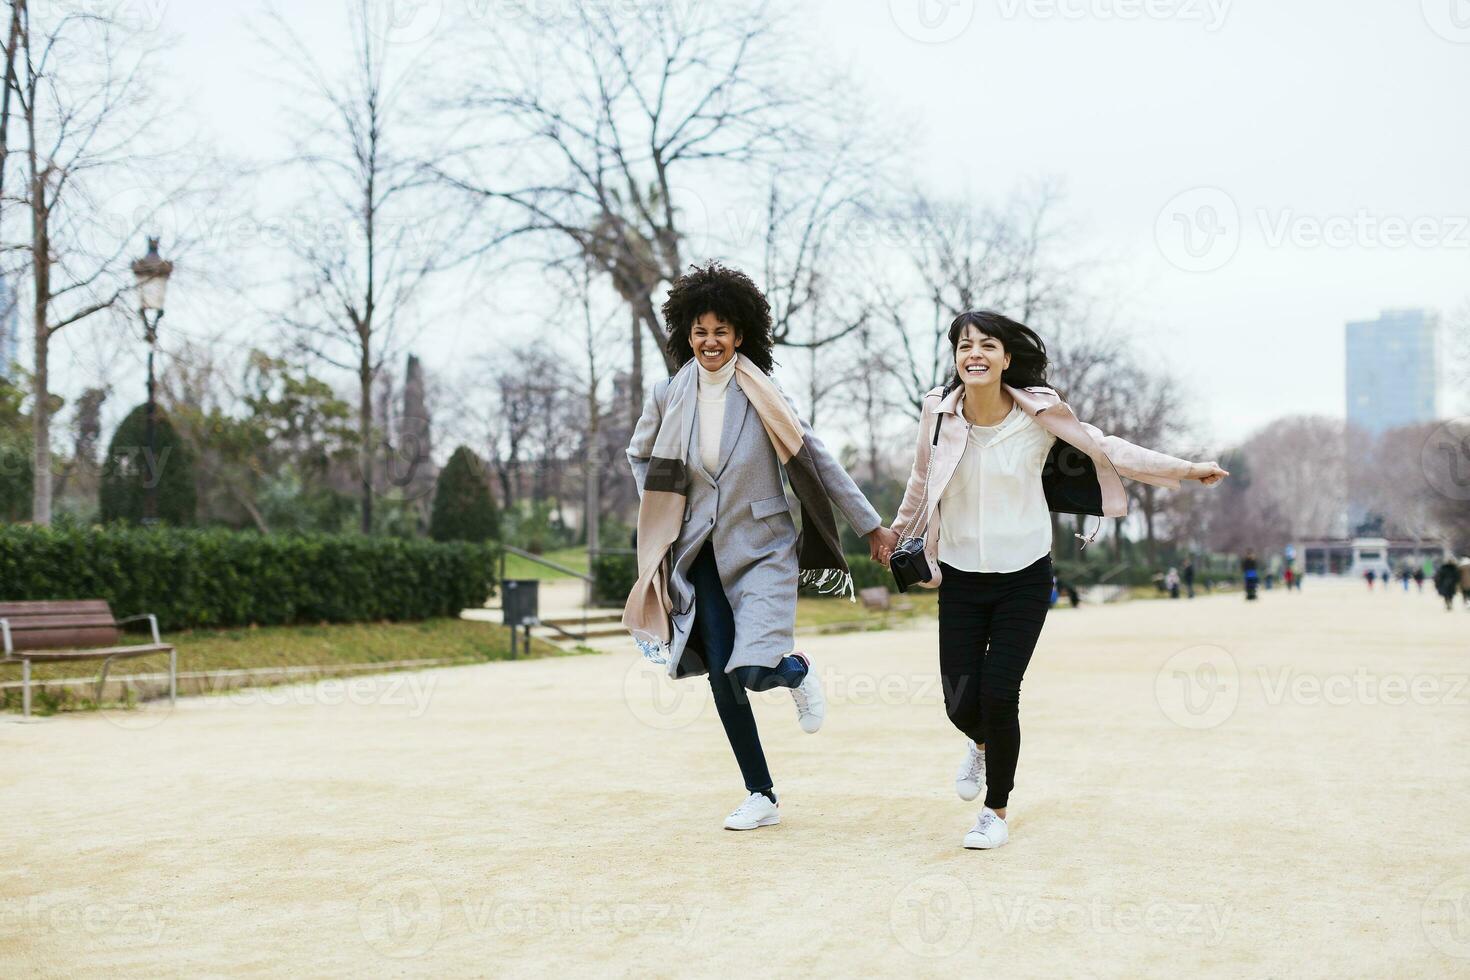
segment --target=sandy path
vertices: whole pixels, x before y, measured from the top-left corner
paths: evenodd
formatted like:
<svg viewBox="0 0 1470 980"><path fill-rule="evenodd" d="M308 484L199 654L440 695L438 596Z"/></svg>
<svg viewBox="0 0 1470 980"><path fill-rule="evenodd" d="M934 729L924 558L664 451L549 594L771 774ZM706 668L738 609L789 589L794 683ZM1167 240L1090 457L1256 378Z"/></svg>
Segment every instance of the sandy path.
<svg viewBox="0 0 1470 980"><path fill-rule="evenodd" d="M975 811L955 797L949 781L963 744L945 721L935 676L935 628L814 639L808 646L828 682L833 710L822 733L804 736L784 693L762 694L757 710L783 805L782 826L743 835L720 830L721 817L744 795L703 682L666 686L624 654L478 666L207 699L121 716L75 715L29 725L0 721L0 799L9 839L0 882L0 975L672 975L757 972L1135 976L1184 970L1217 975L1470 975L1470 613L1445 614L1430 595L1365 594L1359 585L1323 585L1249 605L1231 596L1054 613L1022 692L1023 746L1009 847L985 854L957 846Z"/></svg>

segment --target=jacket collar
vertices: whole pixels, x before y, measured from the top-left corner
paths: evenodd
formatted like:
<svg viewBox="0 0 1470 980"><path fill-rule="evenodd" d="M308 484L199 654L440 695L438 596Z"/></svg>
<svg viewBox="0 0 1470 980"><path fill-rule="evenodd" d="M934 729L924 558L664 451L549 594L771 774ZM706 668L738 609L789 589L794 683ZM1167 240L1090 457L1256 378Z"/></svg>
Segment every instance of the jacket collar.
<svg viewBox="0 0 1470 980"><path fill-rule="evenodd" d="M1003 386L1025 413L1033 418L1050 408L1062 404L1060 397L1053 388L1041 386L1018 388L1008 385ZM930 393L941 397L935 409L935 413L958 414L963 392L962 385L945 395L942 386L935 389Z"/></svg>

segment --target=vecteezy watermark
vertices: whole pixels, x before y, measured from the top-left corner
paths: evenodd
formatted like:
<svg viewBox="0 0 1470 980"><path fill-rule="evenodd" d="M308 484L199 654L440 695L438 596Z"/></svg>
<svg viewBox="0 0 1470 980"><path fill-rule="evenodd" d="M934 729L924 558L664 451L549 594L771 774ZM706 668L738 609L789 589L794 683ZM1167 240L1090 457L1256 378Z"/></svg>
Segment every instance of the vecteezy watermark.
<svg viewBox="0 0 1470 980"><path fill-rule="evenodd" d="M938 959L951 956L963 949L973 930L975 909L973 897L966 883L954 875L938 873L924 876L910 882L895 895L890 910L890 926L893 936L906 951L915 956Z"/></svg>
<svg viewBox="0 0 1470 980"><path fill-rule="evenodd" d="M121 28L130 33L151 33L161 29L170 0L83 0L79 5L86 26L100 34L109 29Z"/></svg>
<svg viewBox="0 0 1470 980"><path fill-rule="evenodd" d="M1300 214L1289 207L1275 211L1260 208L1254 213L1265 244L1270 248L1291 247L1306 249L1318 248L1417 249L1470 249L1470 216L1438 215L1405 216L1379 213L1362 207L1349 214L1325 215Z"/></svg>
<svg viewBox="0 0 1470 980"><path fill-rule="evenodd" d="M1239 210L1233 198L1227 192L1215 187L1200 187L1185 191L1172 198L1160 211L1155 221L1155 240L1160 251L1171 264L1187 272L1209 272L1221 268L1233 258L1240 245L1241 225Z"/></svg>
<svg viewBox="0 0 1470 980"><path fill-rule="evenodd" d="M1170 21L1201 24L1207 32L1219 31L1227 19L1233 0L995 0L1003 19L1013 19L1023 16L1032 20L1103 21Z"/></svg>
<svg viewBox="0 0 1470 980"><path fill-rule="evenodd" d="M1267 248L1399 250L1404 248L1470 250L1470 215L1397 215L1361 208L1338 214L1306 214L1291 208L1257 208L1245 218L1233 197L1218 187L1196 187L1177 194L1161 208L1155 219L1155 240L1162 255L1174 266L1188 272L1212 272L1224 267L1237 254L1246 230L1252 229Z"/></svg>
<svg viewBox="0 0 1470 980"><path fill-rule="evenodd" d="M954 40L964 33L974 19L976 8L976 0L889 0L889 12L894 23L903 34L918 42L928 44L941 44Z"/></svg>
<svg viewBox="0 0 1470 980"><path fill-rule="evenodd" d="M367 18L367 28L381 40L389 44L411 44L424 41L439 27L445 13L445 0L385 0L369 11Z"/></svg>
<svg viewBox="0 0 1470 980"><path fill-rule="evenodd" d="M0 902L0 936L30 931L54 933L69 936L85 936L92 940L108 939L157 947L162 941L172 911L160 906L140 903L92 902L53 902L33 895L25 900Z"/></svg>
<svg viewBox="0 0 1470 980"><path fill-rule="evenodd" d="M1426 937L1434 947L1451 957L1470 959L1470 874L1460 874L1444 880L1434 887L1426 897L1421 910L1421 924Z"/></svg>
<svg viewBox="0 0 1470 980"><path fill-rule="evenodd" d="M982 898L981 909L989 911L999 929L1006 934L1025 933L1037 935L1060 933L1070 935L1145 935L1198 940L1203 946L1214 947L1223 942L1234 910L1231 906L1212 903L1180 903L1160 901L1134 902L1116 902L1097 897L1084 901L1022 897L1006 897L991 893Z"/></svg>
<svg viewBox="0 0 1470 980"><path fill-rule="evenodd" d="M1470 705L1470 674L1433 675L1425 674L1377 673L1361 667L1351 672L1335 672L1324 675L1302 672L1288 666L1274 671L1259 666L1257 673L1266 705L1275 706L1285 703L1307 706L1381 705L1456 706Z"/></svg>
<svg viewBox="0 0 1470 980"><path fill-rule="evenodd" d="M712 697L709 685L698 678L687 678L676 681L668 677L665 667L638 657L633 659L624 675L623 686L623 700L633 717L648 727L660 730L675 730L685 728L701 716Z"/></svg>
<svg viewBox="0 0 1470 980"><path fill-rule="evenodd" d="M450 898L428 877L403 873L380 880L358 901L358 920L361 936L376 953L391 959L412 959L430 952L447 927L458 933L528 937L540 935L562 939L616 935L655 934L685 945L692 941L704 911L701 907L649 902L605 902L562 900L518 900L487 891L476 891Z"/></svg>
<svg viewBox="0 0 1470 980"><path fill-rule="evenodd" d="M297 683L269 686L243 687L230 690L224 697L236 705L297 706L382 706L406 709L405 714L411 719L418 719L426 713L440 678L434 674L418 671L407 671L398 673L351 677L324 678L313 683Z"/></svg>
<svg viewBox="0 0 1470 980"><path fill-rule="evenodd" d="M1455 43L1470 44L1470 0L1421 0L1421 9L1426 22L1434 33L1446 40Z"/></svg>
<svg viewBox="0 0 1470 980"><path fill-rule="evenodd" d="M1470 501L1470 415L1443 422L1435 427L1427 437L1421 451L1421 464L1426 482L1436 492L1453 501Z"/></svg>
<svg viewBox="0 0 1470 980"><path fill-rule="evenodd" d="M1234 712L1240 697L1240 673L1233 655L1222 647L1210 645L1198 645L1177 652L1167 659L1155 676L1155 699L1166 718L1184 728L1199 730L1214 728L1228 720Z"/></svg>
<svg viewBox="0 0 1470 980"><path fill-rule="evenodd" d="M418 957L429 951L438 940L443 922L443 902L438 888L428 878L411 875L399 875L378 881L360 900L358 906L358 921L360 933L369 946L380 955L394 959L404 959Z"/></svg>

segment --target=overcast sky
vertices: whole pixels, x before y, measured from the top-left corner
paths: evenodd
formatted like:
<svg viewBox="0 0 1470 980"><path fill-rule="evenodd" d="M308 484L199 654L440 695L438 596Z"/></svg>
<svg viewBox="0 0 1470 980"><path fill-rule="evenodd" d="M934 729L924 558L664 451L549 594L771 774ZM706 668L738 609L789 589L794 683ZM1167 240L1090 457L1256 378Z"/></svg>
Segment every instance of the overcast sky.
<svg viewBox="0 0 1470 980"><path fill-rule="evenodd" d="M794 4L788 27L803 37L814 62L842 66L871 93L880 112L915 126L914 180L938 192L995 198L1039 175L1060 179L1081 252L1106 258L1107 287L1166 362L1190 381L1199 423L1218 440L1236 439L1274 416L1295 412L1343 414L1343 323L1387 308L1425 306L1453 314L1470 298L1470 137L1463 100L1470 89L1470 3L1461 0L922 0L810 0ZM189 126L202 126L228 153L251 156L283 151L279 89L260 73L261 52L244 29L260 0L128 0L178 40L164 63L188 97ZM340 0L294 0L290 16L327 62L344 55ZM444 30L456 13L494 10L493 0L424 0L402 4L409 32ZM461 353L452 337L426 335L419 352L431 366L450 368ZM1445 411L1468 409L1445 392Z"/></svg>

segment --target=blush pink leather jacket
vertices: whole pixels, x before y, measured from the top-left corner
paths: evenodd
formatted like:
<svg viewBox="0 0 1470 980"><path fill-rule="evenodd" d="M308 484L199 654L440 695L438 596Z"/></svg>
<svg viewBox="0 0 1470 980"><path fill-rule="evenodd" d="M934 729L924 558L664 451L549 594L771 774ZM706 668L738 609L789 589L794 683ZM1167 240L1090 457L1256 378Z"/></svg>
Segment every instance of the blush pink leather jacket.
<svg viewBox="0 0 1470 980"><path fill-rule="evenodd" d="M1138 446L1081 421L1053 389L1046 387L1017 388L1004 386L1018 406L1042 428L1088 455L1096 468L1104 517L1124 517L1129 509L1121 476L1169 489L1177 489L1193 468L1191 462ZM925 536L925 555L934 577L923 586L936 588L942 580L937 556L940 524L938 504L967 447L969 425L959 413L964 388L957 388L946 396L942 387L936 387L924 396L915 456L907 487L892 528L900 537ZM956 416L941 427L930 470L930 452L938 415ZM925 494L925 472L929 471L929 486Z"/></svg>

